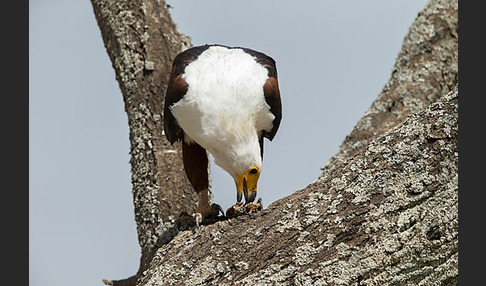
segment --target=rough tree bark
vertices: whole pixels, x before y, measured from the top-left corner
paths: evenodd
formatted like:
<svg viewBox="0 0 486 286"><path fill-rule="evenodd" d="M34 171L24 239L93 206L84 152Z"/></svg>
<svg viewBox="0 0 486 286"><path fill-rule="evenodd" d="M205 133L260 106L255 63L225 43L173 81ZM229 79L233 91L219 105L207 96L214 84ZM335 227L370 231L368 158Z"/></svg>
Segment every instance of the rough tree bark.
<svg viewBox="0 0 486 286"><path fill-rule="evenodd" d="M322 177L329 171L339 168L344 160L351 157L368 145L369 141L403 121L408 115L422 110L452 89L458 80L458 0L449 1L430 1L418 15L405 38L393 69L391 77L380 94L341 145L340 151L328 161L323 171Z"/></svg>
<svg viewBox="0 0 486 286"><path fill-rule="evenodd" d="M169 241L179 231L173 226L181 211L194 212L197 198L183 171L180 145L170 146L163 133L163 112L164 97L173 58L180 52L190 46L190 39L178 32L169 14L165 1L146 0L126 1L92 0L92 4L105 46L112 63L124 99L125 107L128 116L133 194L135 217L139 242L142 252L139 270L132 278L111 282L116 285L134 285L138 277L148 266L158 247Z"/></svg>
<svg viewBox="0 0 486 286"><path fill-rule="evenodd" d="M159 249L147 271L143 273L138 285L154 286L159 285L456 285L458 278L458 239L457 114L458 88L454 90L424 111L412 115L402 123L377 138L340 168L303 189L273 203L257 215L233 219L202 228L194 232L188 231L181 232L170 242Z"/></svg>
<svg viewBox="0 0 486 286"><path fill-rule="evenodd" d="M406 37L389 81L379 96L343 143L339 152L326 164L319 179L305 188L275 202L259 213L218 222L193 231L179 231L173 227L174 220L181 211L193 212L195 198L183 173L179 154L173 152L162 135L161 108L171 60L189 42L176 31L163 1L148 1L112 2L92 0L97 19L123 94L130 127L132 176L135 212L142 257L137 275L123 282L140 285L434 285L456 285L458 278L458 148L458 93L457 80L458 0L431 0L419 14Z"/></svg>

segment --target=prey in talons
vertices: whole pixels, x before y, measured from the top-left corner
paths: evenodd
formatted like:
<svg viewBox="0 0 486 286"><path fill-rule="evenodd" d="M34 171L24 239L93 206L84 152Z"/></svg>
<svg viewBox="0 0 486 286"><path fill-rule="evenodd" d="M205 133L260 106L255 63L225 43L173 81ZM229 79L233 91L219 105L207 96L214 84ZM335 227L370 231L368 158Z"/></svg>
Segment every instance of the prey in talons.
<svg viewBox="0 0 486 286"><path fill-rule="evenodd" d="M263 209L262 199L260 198L255 202L251 202L244 204L243 202L239 202L230 207L226 210L226 217L228 218L232 218L246 214L253 214Z"/></svg>

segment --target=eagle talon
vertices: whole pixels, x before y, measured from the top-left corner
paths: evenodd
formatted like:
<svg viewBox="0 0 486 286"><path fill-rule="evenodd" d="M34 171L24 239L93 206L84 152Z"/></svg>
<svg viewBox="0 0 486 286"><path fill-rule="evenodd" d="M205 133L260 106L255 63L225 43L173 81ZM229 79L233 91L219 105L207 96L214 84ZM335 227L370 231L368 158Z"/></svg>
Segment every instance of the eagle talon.
<svg viewBox="0 0 486 286"><path fill-rule="evenodd" d="M198 213L197 214L196 212L195 217L196 228L199 228L200 226L200 225L198 217L199 217L201 221L201 223L203 218L202 214Z"/></svg>
<svg viewBox="0 0 486 286"><path fill-rule="evenodd" d="M220 219L219 213L222 213L222 217L225 217L224 212L221 206L215 203L213 203L213 204L196 212L194 215L194 219L196 228L198 228L205 222L212 223L210 222L217 221L219 217Z"/></svg>
<svg viewBox="0 0 486 286"><path fill-rule="evenodd" d="M211 207L212 212L198 211L192 214L193 215L183 212L177 221L177 227L181 230L186 230L193 227L199 228L205 223L211 223L217 221L222 216L218 216L220 211L222 213L222 209L219 205L215 204Z"/></svg>
<svg viewBox="0 0 486 286"><path fill-rule="evenodd" d="M223 209L219 204L213 203L212 206L213 209L217 209L218 211L216 215L217 218L220 212L224 218L225 216L225 214Z"/></svg>

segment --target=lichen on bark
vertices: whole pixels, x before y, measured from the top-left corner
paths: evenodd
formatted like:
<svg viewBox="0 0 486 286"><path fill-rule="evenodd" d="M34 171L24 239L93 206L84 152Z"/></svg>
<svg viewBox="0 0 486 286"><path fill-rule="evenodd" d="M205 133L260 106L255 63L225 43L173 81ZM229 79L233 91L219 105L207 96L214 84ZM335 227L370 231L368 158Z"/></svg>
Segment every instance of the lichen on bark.
<svg viewBox="0 0 486 286"><path fill-rule="evenodd" d="M179 232L174 226L174 220L181 210L192 211L196 204L195 196L183 173L179 146L170 146L163 136L161 107L171 61L176 54L190 44L187 38L178 33L163 1L110 1L92 0L97 19L124 98L130 129L132 175L135 215L142 254L141 265L136 277L124 281L129 285L158 285L456 285L458 276L458 151L457 147L458 133L457 41L458 37L457 20L458 0L433 0L420 12L405 38L390 79L381 93L344 141L339 152L326 164L319 179L291 195L273 203L259 213L225 220L193 230Z"/></svg>
<svg viewBox="0 0 486 286"><path fill-rule="evenodd" d="M180 145L170 146L163 133L163 111L164 97L173 58L180 52L190 46L190 38L181 34L172 20L165 2L147 0L125 1L92 0L92 5L105 46L113 66L125 104L129 128L131 176L135 218L139 242L142 252L140 267L135 278L116 281L111 281L116 285L132 285L151 260L157 248L178 233L174 225L179 214L184 211L190 213L195 210L196 196L185 175L180 157Z"/></svg>
<svg viewBox="0 0 486 286"><path fill-rule="evenodd" d="M326 172L339 167L341 162L367 146L371 140L400 123L409 115L423 110L453 88L458 80L458 0L431 0L418 15L404 39L402 47L398 55L389 80L385 85L382 91L358 122L353 130L344 140L338 153L329 160L324 167L321 176L325 176Z"/></svg>
<svg viewBox="0 0 486 286"><path fill-rule="evenodd" d="M445 285L457 283L458 271L458 178L457 174L458 154L457 144L458 136L458 87L425 110L411 115L402 123L373 140L363 151L357 154L340 169L288 197L278 200L257 215L220 222L194 232L186 231L180 233L169 243L159 249L149 269L141 278L140 285L374 285Z"/></svg>

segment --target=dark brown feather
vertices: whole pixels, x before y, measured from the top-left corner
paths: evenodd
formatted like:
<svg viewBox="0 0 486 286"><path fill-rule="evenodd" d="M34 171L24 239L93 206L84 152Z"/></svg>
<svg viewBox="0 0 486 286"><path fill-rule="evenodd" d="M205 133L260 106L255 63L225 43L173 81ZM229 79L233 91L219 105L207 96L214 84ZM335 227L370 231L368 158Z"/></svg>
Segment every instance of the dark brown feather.
<svg viewBox="0 0 486 286"><path fill-rule="evenodd" d="M263 87L264 91L264 95L266 103L270 106L270 112L276 117L273 121L273 126L271 130L263 132L263 136L267 138L271 141L274 137L279 127L281 119L282 114L282 110L280 93L278 83L278 79L276 65L275 60L271 57L263 53L253 50L246 48L241 48L247 53L251 55L255 60L257 62L263 66L268 70L268 77L269 77Z"/></svg>
<svg viewBox="0 0 486 286"><path fill-rule="evenodd" d="M182 77L184 73L186 66L195 60L203 52L211 46L209 45L205 45L191 48L179 53L173 61L172 69L169 80L167 91L165 98L164 111L164 128L165 134L170 143L172 144L176 141L182 139L183 133L176 119L170 111L170 107L183 98L186 93L188 88L188 84Z"/></svg>
<svg viewBox="0 0 486 286"><path fill-rule="evenodd" d="M168 85L168 87L165 99L164 114L164 128L165 134L170 143L172 144L176 141L182 138L182 132L180 132L180 127L176 119L171 112L169 107L183 98L187 91L188 85L182 77L182 72L175 76L175 72L178 66L173 65Z"/></svg>
<svg viewBox="0 0 486 286"><path fill-rule="evenodd" d="M183 142L182 145L183 160L185 172L190 182L194 188L196 192L207 191L209 183L208 176L208 158L207 153L205 149L195 142L190 143Z"/></svg>
<svg viewBox="0 0 486 286"><path fill-rule="evenodd" d="M267 138L271 141L274 137L279 127L282 115L282 110L280 93L278 83L277 75L275 73L275 77L269 77L263 87L264 91L264 95L266 103L270 106L270 111L275 117L273 121L273 125L272 129L268 132L264 130L263 136Z"/></svg>
<svg viewBox="0 0 486 286"><path fill-rule="evenodd" d="M257 62L263 66L268 70L268 76L271 77L277 77L277 74L275 60L269 56L265 54L251 49L245 48L239 48L241 49L252 56L255 60Z"/></svg>

